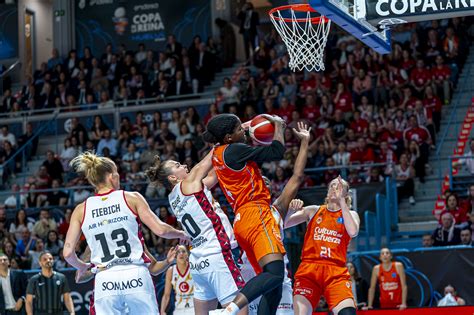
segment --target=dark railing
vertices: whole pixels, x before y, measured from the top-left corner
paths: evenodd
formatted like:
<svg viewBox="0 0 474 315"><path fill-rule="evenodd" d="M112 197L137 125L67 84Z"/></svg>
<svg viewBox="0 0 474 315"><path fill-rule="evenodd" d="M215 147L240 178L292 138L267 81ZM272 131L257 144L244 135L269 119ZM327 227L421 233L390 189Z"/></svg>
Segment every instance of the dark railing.
<svg viewBox="0 0 474 315"><path fill-rule="evenodd" d="M21 67L21 63L19 59L9 66L7 70L6 70L1 74L0 75L0 96L3 96L4 89L3 91L4 85L3 87L4 82L4 78L17 67Z"/></svg>

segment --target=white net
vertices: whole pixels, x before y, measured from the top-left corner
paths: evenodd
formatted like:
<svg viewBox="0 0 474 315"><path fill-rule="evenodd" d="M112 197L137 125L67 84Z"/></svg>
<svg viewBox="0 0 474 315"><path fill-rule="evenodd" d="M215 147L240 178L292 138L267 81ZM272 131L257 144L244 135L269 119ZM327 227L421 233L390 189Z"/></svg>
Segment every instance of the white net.
<svg viewBox="0 0 474 315"><path fill-rule="evenodd" d="M322 17L318 23L313 23L314 17L314 12L305 12L297 11L301 14L297 16L292 8L284 10L290 12L291 17L284 18L279 9L270 14L271 19L275 27L279 33L287 48L290 58L289 66L292 71L301 71L305 69L308 71L321 71L325 69L324 64L324 52L330 28L331 21ZM304 13L306 14L306 19L300 16Z"/></svg>

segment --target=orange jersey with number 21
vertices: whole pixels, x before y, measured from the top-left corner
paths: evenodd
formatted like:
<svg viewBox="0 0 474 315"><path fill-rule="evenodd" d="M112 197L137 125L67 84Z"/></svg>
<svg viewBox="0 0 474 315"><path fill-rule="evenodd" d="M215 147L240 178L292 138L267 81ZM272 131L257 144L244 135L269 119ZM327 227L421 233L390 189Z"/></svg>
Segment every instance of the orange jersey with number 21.
<svg viewBox="0 0 474 315"><path fill-rule="evenodd" d="M335 265L342 267L346 265L347 249L351 239L345 228L344 222L341 210L337 211L329 211L326 205L321 205L317 212L308 224L307 230L305 236L303 249L301 259L324 264Z"/></svg>

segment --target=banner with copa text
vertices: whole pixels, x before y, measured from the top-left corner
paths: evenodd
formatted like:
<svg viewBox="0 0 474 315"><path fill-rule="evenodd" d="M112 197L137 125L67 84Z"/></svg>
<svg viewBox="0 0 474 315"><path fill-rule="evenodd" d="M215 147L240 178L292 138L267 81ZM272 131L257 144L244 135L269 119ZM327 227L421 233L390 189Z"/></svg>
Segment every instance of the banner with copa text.
<svg viewBox="0 0 474 315"><path fill-rule="evenodd" d="M105 51L105 47L110 42L115 49L119 44L125 44L128 50L136 50L139 43L144 43L147 48L163 50L166 44L167 35L175 35L178 41L186 47L190 45L194 36L199 34L204 42L210 34L210 0L195 0L191 1L183 0L95 0L76 0L75 15L76 46L81 56L84 47L90 47L95 57L100 57Z"/></svg>
<svg viewBox="0 0 474 315"><path fill-rule="evenodd" d="M474 15L474 2L470 0L382 0L365 0L366 8L366 20L373 25L424 21L436 19L443 19L461 16Z"/></svg>

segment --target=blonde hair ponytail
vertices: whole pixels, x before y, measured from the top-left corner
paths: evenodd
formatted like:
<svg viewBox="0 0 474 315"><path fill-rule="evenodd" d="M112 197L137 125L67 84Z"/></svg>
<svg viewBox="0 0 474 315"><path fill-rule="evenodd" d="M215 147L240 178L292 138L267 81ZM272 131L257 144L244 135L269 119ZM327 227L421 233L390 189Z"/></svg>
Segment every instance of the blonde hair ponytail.
<svg viewBox="0 0 474 315"><path fill-rule="evenodd" d="M112 173L116 170L116 166L114 162L110 159L106 157L101 157L92 152L88 151L83 153L71 160L70 165L77 173L81 173L85 176L89 183L96 187L100 184L105 183L106 175Z"/></svg>

